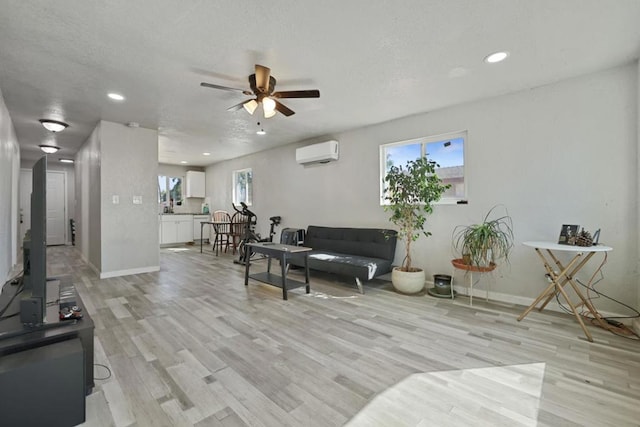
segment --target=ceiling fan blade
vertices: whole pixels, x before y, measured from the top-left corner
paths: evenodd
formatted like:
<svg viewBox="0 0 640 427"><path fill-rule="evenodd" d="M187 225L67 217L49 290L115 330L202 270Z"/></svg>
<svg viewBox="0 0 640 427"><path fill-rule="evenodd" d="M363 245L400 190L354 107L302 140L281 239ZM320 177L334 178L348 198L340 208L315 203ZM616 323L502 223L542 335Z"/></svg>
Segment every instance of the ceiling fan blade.
<svg viewBox="0 0 640 427"><path fill-rule="evenodd" d="M255 73L256 85L259 90L264 93L268 93L270 80L270 68L257 64L255 66Z"/></svg>
<svg viewBox="0 0 640 427"><path fill-rule="evenodd" d="M224 90L228 91L241 92L246 95L252 95L252 92L243 89L233 88L218 85L204 82L201 82L201 86L215 89Z"/></svg>
<svg viewBox="0 0 640 427"><path fill-rule="evenodd" d="M275 98L319 98L320 94L319 90L300 90L296 91L281 91L273 93L271 96Z"/></svg>
<svg viewBox="0 0 640 427"><path fill-rule="evenodd" d="M276 100L274 100L275 102L275 110L288 117L294 114L295 114L295 112L287 107L283 104Z"/></svg>
<svg viewBox="0 0 640 427"><path fill-rule="evenodd" d="M243 101L243 102L237 104L233 106L228 108L227 111L236 111L241 109L247 101Z"/></svg>

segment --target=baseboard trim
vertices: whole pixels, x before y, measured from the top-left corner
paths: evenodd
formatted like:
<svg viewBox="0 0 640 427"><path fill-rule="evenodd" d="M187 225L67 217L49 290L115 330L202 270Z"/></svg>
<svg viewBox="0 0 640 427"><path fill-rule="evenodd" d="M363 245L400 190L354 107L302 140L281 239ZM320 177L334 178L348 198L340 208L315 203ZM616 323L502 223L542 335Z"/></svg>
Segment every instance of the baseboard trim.
<svg viewBox="0 0 640 427"><path fill-rule="evenodd" d="M131 275L138 274L160 271L160 266L149 266L151 267L146 267L131 269L113 271L105 272L100 272L99 275L100 279L111 278L115 277Z"/></svg>
<svg viewBox="0 0 640 427"><path fill-rule="evenodd" d="M502 293L491 290L489 290L489 301L518 305L527 307L535 301L535 298L525 297ZM482 287L481 289L474 287L473 292L473 297L483 300L486 298L486 288ZM555 301L552 301L544 308L552 311L566 313ZM461 285L454 285L454 290L458 292L459 295L468 296L469 287ZM601 315L605 317L624 317L624 314L598 310ZM633 326L638 334L640 332L640 319L634 319ZM434 286L433 281L427 281L425 286L429 287ZM623 323L628 323L623 318Z"/></svg>

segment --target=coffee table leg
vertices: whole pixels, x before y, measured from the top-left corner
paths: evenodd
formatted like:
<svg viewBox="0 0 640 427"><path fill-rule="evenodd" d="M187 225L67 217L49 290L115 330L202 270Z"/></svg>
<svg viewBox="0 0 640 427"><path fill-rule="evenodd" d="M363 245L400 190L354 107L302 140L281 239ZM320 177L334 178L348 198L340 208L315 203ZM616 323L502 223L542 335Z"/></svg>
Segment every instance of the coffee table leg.
<svg viewBox="0 0 640 427"><path fill-rule="evenodd" d="M289 299L287 298L286 279L286 257L285 253L282 253L281 258L281 269L282 281L283 299L285 300Z"/></svg>

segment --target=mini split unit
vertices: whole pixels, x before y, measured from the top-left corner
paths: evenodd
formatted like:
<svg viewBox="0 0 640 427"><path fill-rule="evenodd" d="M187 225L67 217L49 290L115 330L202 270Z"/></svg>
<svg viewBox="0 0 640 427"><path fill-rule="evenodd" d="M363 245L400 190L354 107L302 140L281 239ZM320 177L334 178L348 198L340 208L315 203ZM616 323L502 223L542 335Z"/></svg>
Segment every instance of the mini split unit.
<svg viewBox="0 0 640 427"><path fill-rule="evenodd" d="M303 147L296 149L296 160L298 164L328 163L328 162L338 160L339 156L338 141L332 140Z"/></svg>

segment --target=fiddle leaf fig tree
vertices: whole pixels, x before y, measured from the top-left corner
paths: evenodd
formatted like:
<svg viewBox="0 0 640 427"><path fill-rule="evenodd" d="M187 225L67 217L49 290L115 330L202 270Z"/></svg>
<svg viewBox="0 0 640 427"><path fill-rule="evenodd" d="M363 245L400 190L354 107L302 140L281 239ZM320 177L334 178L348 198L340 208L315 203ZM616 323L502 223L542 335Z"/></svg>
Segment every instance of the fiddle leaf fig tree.
<svg viewBox="0 0 640 427"><path fill-rule="evenodd" d="M450 185L442 183L441 179L435 174L435 169L440 166L434 161L424 157L414 160L409 160L404 167L391 165L384 179L385 185L384 198L389 204L385 206L385 211L391 211L390 221L398 227L398 235L400 239L404 239L406 255L399 270L410 272L419 270L411 266L412 261L411 254L411 244L423 234L426 238L432 234L424 230L427 215L431 214L433 210L432 204L438 201Z"/></svg>

